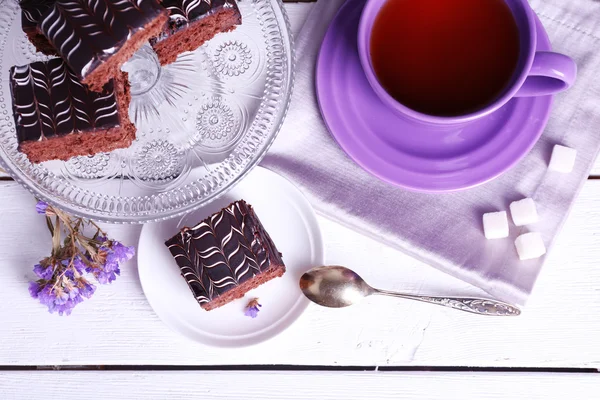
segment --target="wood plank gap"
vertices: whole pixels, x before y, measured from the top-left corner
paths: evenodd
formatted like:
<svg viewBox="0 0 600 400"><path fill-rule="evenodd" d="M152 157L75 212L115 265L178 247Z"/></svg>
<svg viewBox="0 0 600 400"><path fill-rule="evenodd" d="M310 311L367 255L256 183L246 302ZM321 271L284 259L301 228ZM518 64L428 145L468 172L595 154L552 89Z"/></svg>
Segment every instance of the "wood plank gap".
<svg viewBox="0 0 600 400"><path fill-rule="evenodd" d="M0 176L0 182L4 181L13 182L14 180L13 178L6 176ZM591 175L586 179L591 180L600 180L600 175Z"/></svg>
<svg viewBox="0 0 600 400"><path fill-rule="evenodd" d="M366 366L331 366L309 365L116 365L54 366L0 366L0 371L42 370L47 371L80 371L93 370L116 371L310 371L367 372L371 371L390 372L486 372L495 373L500 372L521 373L525 372L532 373L559 373L563 374L578 373L600 373L599 369L593 368L559 367L464 367L442 366L404 366L388 367Z"/></svg>

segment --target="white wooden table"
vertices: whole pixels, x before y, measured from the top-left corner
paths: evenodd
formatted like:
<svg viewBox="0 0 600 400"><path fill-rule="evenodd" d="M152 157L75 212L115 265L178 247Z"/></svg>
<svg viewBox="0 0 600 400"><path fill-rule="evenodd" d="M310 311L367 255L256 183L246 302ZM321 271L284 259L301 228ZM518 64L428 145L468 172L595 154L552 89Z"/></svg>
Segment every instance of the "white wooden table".
<svg viewBox="0 0 600 400"><path fill-rule="evenodd" d="M49 251L50 242L43 219L34 212L35 201L27 191L8 179L0 180L0 399L82 398L125 399L137 398L168 399L199 398L238 399L321 398L367 399L388 398L415 399L591 399L600 397L600 280L600 179L600 162L592 172L549 258L523 315L518 318L484 318L415 302L391 301L376 297L352 308L335 310L310 306L302 317L283 334L259 346L234 350L210 348L189 341L170 331L155 315L143 295L138 278L135 258L123 268L122 275L114 284L100 287L92 300L80 304L75 314L67 318L48 314L42 306L28 297L27 282L33 278L32 266ZM480 291L411 258L320 217L329 264L342 264L356 269L373 284L421 293L483 295ZM129 244L136 244L141 226L108 226L110 235ZM299 30L312 4L291 4L287 6L295 33ZM379 262L374 266L370 254L379 254ZM348 251L360 247L360 252Z"/></svg>

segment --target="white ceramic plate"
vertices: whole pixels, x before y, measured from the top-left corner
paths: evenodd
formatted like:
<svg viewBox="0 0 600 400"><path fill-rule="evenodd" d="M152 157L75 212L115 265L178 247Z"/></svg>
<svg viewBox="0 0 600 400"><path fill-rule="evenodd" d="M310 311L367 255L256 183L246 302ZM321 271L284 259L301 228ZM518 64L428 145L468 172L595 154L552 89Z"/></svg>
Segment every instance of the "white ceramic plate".
<svg viewBox="0 0 600 400"><path fill-rule="evenodd" d="M210 204L183 217L145 225L142 230L138 248L138 266L141 283L148 301L162 321L175 331L193 340L209 345L224 347L237 347L253 345L277 335L294 322L306 308L308 302L299 289L298 280L305 271L324 262L323 244L316 216L311 206L295 186L285 179L270 171L262 168L255 168L241 183L223 197ZM164 243L184 226L192 226L231 203L242 198L253 206L258 216L281 253L287 269L285 274L247 293L245 297L212 311L205 311L198 304L181 275L178 267ZM262 307L257 317L253 319L244 315L246 305L253 297L258 297Z"/></svg>

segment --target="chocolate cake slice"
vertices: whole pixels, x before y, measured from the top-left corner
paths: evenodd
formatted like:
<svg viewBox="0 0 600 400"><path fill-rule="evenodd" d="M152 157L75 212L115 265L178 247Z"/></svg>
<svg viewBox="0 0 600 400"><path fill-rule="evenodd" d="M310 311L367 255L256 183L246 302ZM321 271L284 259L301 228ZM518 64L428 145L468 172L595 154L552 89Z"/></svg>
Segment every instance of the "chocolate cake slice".
<svg viewBox="0 0 600 400"><path fill-rule="evenodd" d="M95 91L100 91L106 83L118 73L122 65L150 38L161 32L168 18L168 12L155 0L57 0L55 4L43 15L39 25L40 31L45 35L81 81Z"/></svg>
<svg viewBox="0 0 600 400"><path fill-rule="evenodd" d="M186 228L165 243L179 266L181 273L199 304L206 310L212 310L243 296L248 291L276 277L282 276L286 269L280 254L252 208L243 199L232 204L191 228Z"/></svg>
<svg viewBox="0 0 600 400"><path fill-rule="evenodd" d="M38 24L42 16L57 0L20 0L19 3L22 13L22 28L31 43L36 47L37 51L41 52L47 55L57 55L56 50L44 35L38 28Z"/></svg>
<svg viewBox="0 0 600 400"><path fill-rule="evenodd" d="M68 67L62 59L54 59L44 62L36 62L28 65L11 67L9 75L17 137L20 151L26 154L33 164L55 159L66 160L74 156L90 155L100 152L107 152L119 148L128 147L135 138L136 127L129 121L128 112L130 97L128 78L126 73L121 73L107 84L102 93L91 92Z"/></svg>
<svg viewBox="0 0 600 400"><path fill-rule="evenodd" d="M219 33L233 30L238 25L242 24L242 17L235 0L161 0L162 5L169 11L169 21L160 34L149 41L157 54L162 66L174 62L179 54L188 51L192 51L196 49Z"/></svg>

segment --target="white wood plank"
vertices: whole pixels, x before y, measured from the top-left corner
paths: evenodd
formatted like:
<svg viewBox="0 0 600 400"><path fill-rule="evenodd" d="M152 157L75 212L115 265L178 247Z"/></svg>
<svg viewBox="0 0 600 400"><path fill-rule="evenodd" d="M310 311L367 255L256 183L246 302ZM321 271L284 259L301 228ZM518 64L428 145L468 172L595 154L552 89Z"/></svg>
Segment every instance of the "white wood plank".
<svg viewBox="0 0 600 400"><path fill-rule="evenodd" d="M15 400L44 399L60 398L65 400L94 399L141 399L172 400L197 398L210 399L244 400L249 399L337 399L356 400L360 399L455 400L511 400L518 399L539 400L568 399L572 400L596 398L600 384L600 374L505 373L405 372L351 372L228 372L196 371L182 372L111 372L107 371L61 372L48 371L42 372L0 372L0 392L3 398Z"/></svg>
<svg viewBox="0 0 600 400"><path fill-rule="evenodd" d="M482 317L419 303L381 298L372 298L352 308L334 310L311 306L291 328L269 342L245 349L227 350L205 347L179 337L162 324L154 314L145 299L138 281L135 259L123 268L123 275L113 284L99 288L94 298L81 304L70 318L47 314L44 308L27 295L27 281L32 278L31 266L48 253L50 241L42 218L34 213L34 199L14 182L0 182L0 280L2 287L0 294L0 365L56 365L129 364L190 365L241 364L462 366L553 367L600 367L600 346L594 345L600 335L600 269L597 264L600 257L600 181L588 181L549 259L527 308L521 317L507 319ZM480 293L463 283L396 251L322 218L322 229L326 244L328 263L346 265L357 270L374 285L417 292L462 295ZM136 243L140 226L108 226L110 235L127 243Z"/></svg>

